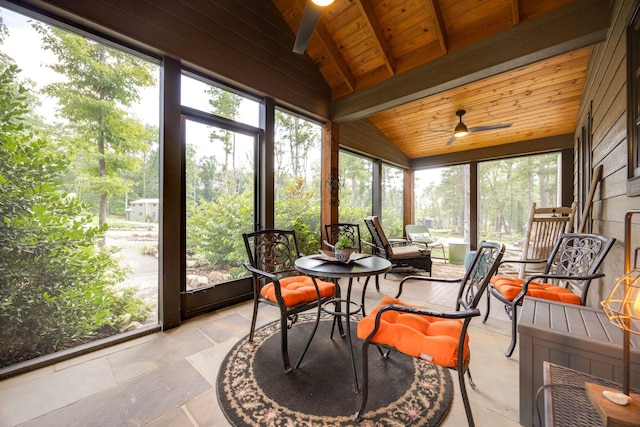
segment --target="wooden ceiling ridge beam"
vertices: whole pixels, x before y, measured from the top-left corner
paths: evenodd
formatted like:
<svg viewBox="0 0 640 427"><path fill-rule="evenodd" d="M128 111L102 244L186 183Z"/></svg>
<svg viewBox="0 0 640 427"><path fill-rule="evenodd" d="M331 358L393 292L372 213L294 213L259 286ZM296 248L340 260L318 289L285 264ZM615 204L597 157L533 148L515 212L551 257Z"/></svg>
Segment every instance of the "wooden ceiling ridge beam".
<svg viewBox="0 0 640 427"><path fill-rule="evenodd" d="M520 23L519 8L518 0L511 0L511 5L512 15L513 25L515 26L519 24Z"/></svg>
<svg viewBox="0 0 640 427"><path fill-rule="evenodd" d="M439 4L437 0L426 0L425 2L431 14L434 18L435 30L438 42L440 46L441 52L444 55L448 53L448 43L446 29Z"/></svg>
<svg viewBox="0 0 640 427"><path fill-rule="evenodd" d="M331 102L332 121L342 123L363 118L391 108L489 77L604 41L610 24L609 0L576 0L575 2L537 18L513 27L508 30L477 43L444 56L427 64L397 75L375 85L335 100Z"/></svg>
<svg viewBox="0 0 640 427"><path fill-rule="evenodd" d="M367 25L373 34L378 48L381 52L381 56L388 71L390 76L394 76L396 73L395 59L389 43L379 22L376 14L369 1L355 0L362 14Z"/></svg>

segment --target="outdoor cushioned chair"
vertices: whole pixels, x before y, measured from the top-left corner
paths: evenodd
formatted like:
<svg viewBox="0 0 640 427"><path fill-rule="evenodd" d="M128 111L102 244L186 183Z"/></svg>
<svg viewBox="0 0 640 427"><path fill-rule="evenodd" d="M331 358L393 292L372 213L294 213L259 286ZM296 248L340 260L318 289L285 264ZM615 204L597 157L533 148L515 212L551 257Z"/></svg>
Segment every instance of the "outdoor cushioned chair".
<svg viewBox="0 0 640 427"><path fill-rule="evenodd" d="M371 246L374 254L390 261L394 267L412 267L423 270L431 274L431 270L432 264L429 249L418 245L392 245L383 230L378 216L368 216L364 221L371 235L373 242L362 241L367 245Z"/></svg>
<svg viewBox="0 0 640 427"><path fill-rule="evenodd" d="M410 356L422 359L426 362L457 370L461 393L469 426L474 424L463 375L467 373L471 387L475 388L469 369L470 358L468 328L471 319L481 315L477 307L480 299L497 269L506 247L500 242L482 242L464 276L457 279L443 279L421 276L407 276L401 281L398 295L394 298L386 295L377 307L358 323L358 337L364 340L362 349L363 361L363 396L355 418L358 422L365 409L368 397L368 360L370 343L387 350L380 351L384 358L388 359L391 348ZM409 305L399 300L404 282L409 280L460 283L454 311L444 311Z"/></svg>
<svg viewBox="0 0 640 427"><path fill-rule="evenodd" d="M244 233L243 237L249 261L242 264L253 275L254 299L254 304L249 342L253 342L259 303L265 303L277 306L280 311L281 346L284 368L285 372L290 373L291 367L288 351L287 331L296 323L298 313L314 308L318 310L315 325L306 345L295 366L299 366L316 332L320 318L322 304L335 296L336 292L334 283L319 280L313 281L310 277L302 275L295 269L294 262L300 255L294 231L269 229L250 233Z"/></svg>
<svg viewBox="0 0 640 427"><path fill-rule="evenodd" d="M544 270L540 273L533 273L521 279L498 274L492 278L487 301L487 309L484 315L483 322L487 320L490 310L490 296L494 297L505 304L505 309L512 321L512 339L509 347L505 354L509 358L514 351L517 339L517 307L522 304L524 297L528 296L572 304L586 305L588 292L592 280L605 276L601 273L596 273L601 264L614 243L615 239L593 234L567 234L561 233L547 260L503 260L500 264L527 263L542 263L546 262Z"/></svg>
<svg viewBox="0 0 640 427"><path fill-rule="evenodd" d="M434 240L428 227L423 225L408 224L405 228L406 236L410 243L419 245L421 244L425 245L425 247L434 249L437 248L442 252L442 258L446 263L447 259L443 241L438 241ZM432 257L434 257L433 252L432 253Z"/></svg>

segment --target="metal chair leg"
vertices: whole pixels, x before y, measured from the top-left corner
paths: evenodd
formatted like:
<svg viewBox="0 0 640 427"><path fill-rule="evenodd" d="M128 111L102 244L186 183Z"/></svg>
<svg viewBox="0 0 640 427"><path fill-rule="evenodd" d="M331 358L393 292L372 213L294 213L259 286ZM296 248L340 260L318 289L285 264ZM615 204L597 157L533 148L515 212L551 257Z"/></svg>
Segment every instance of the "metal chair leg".
<svg viewBox="0 0 640 427"><path fill-rule="evenodd" d="M486 322L489 316L490 310L490 302L491 292L488 291L490 290L487 290L486 295L487 302L486 303L486 310L482 320L483 323L487 323Z"/></svg>
<svg viewBox="0 0 640 427"><path fill-rule="evenodd" d="M470 385L472 389L475 389L476 387L476 385L472 378L471 373L469 368L467 368L467 373L469 385Z"/></svg>
<svg viewBox="0 0 640 427"><path fill-rule="evenodd" d="M513 303L515 304L511 304L512 318L512 338L509 347L505 353L505 357L510 357L515 349L517 340L517 304Z"/></svg>
<svg viewBox="0 0 640 427"><path fill-rule="evenodd" d="M257 320L258 307L259 303L258 299L254 295L254 305L253 309L252 320L250 329L249 342L253 343L253 342L255 331Z"/></svg>
<svg viewBox="0 0 640 427"><path fill-rule="evenodd" d="M281 331L280 330L281 336L281 347L283 359L284 369L285 373L290 373L292 370L289 357L288 350L288 321L286 313L281 312L281 323L280 327Z"/></svg>
<svg viewBox="0 0 640 427"><path fill-rule="evenodd" d="M457 370L458 372L458 376L460 387L460 389L462 396L465 409L465 413L467 418L469 427L474 427L475 425L468 396L464 379L464 371L460 366Z"/></svg>
<svg viewBox="0 0 640 427"><path fill-rule="evenodd" d="M297 370L302 361L313 339L318 328L322 310L322 306L318 303L318 307L316 319L312 332L309 338L303 351L299 357L297 362L296 363L295 367Z"/></svg>
<svg viewBox="0 0 640 427"><path fill-rule="evenodd" d="M354 416L354 420L359 423L360 418L364 411L368 398L368 352L369 342L365 340L362 347L362 371L363 375L362 382L362 397L359 409L357 411Z"/></svg>

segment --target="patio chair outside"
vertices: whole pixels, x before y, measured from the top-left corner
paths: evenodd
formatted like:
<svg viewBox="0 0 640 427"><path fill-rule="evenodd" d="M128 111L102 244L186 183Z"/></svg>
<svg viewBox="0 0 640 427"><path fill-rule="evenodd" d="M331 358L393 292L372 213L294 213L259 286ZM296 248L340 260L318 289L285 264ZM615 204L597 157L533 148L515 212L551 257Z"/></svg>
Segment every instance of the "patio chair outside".
<svg viewBox="0 0 640 427"><path fill-rule="evenodd" d="M305 347L294 366L298 368L316 332L320 318L322 304L337 295L334 283L318 280L314 281L309 277L300 274L294 267L295 260L300 257L297 241L294 231L270 229L249 233L244 233L243 237L249 261L243 264L253 277L254 302L249 342L253 342L259 305L261 303L277 306L280 311L280 322L281 346L284 369L287 374L292 370L289 358L287 332L295 323L299 313L312 309L317 309L317 315L314 327Z"/></svg>
<svg viewBox="0 0 640 427"><path fill-rule="evenodd" d="M368 397L368 371L369 345L373 344L387 350L379 352L388 360L392 348L400 353L421 359L428 362L456 370L469 426L473 426L474 422L468 397L464 377L466 371L471 387L475 388L469 369L470 357L468 328L472 318L480 316L480 312L477 306L492 277L496 271L504 253L505 247L502 243L485 241L481 243L469 267L462 278L454 279L435 278L422 276L407 276L401 282L397 297L385 296L377 307L358 324L358 337L364 340L362 349L363 361L363 396L355 419L359 420L365 410ZM458 293L455 310L443 311L409 305L399 300L404 282L411 280L459 283Z"/></svg>
<svg viewBox="0 0 640 427"><path fill-rule="evenodd" d="M367 242L363 240L363 243L371 246L374 254L390 261L394 267L412 267L423 270L431 274L431 270L432 264L430 255L431 250L422 246L407 244L399 246L393 246L385 234L383 230L378 216L368 216L364 221L372 237L372 242Z"/></svg>
<svg viewBox="0 0 640 427"><path fill-rule="evenodd" d="M434 240L428 227L424 225L408 224L405 228L407 238L411 244L423 244L427 248L436 249L436 248L440 250L442 254L442 258L446 263L447 258L444 246L444 242L439 240ZM435 257L432 249L431 257Z"/></svg>
<svg viewBox="0 0 640 427"><path fill-rule="evenodd" d="M487 309L484 315L483 322L487 321L490 311L490 296L494 297L505 304L505 310L511 319L512 323L512 340L505 354L509 358L514 351L517 339L517 322L518 318L517 309L527 296L573 304L586 305L588 293L592 280L603 277L604 273L596 273L614 243L616 239L594 234L573 234L561 234L546 261L544 271L527 276L523 279L506 276L498 274L492 278L487 299ZM505 264L531 263L536 262L540 264L540 260L523 261L519 260L503 260L500 267Z"/></svg>

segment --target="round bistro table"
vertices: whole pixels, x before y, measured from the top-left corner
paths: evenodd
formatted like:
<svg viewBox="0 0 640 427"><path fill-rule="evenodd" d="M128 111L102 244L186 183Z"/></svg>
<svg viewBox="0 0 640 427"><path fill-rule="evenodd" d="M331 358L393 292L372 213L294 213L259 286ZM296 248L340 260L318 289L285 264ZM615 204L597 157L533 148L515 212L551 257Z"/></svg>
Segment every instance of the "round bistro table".
<svg viewBox="0 0 640 427"><path fill-rule="evenodd" d="M311 277L315 283L316 278L322 277L331 278L336 285L337 293L337 299L333 301L336 305L335 311L324 310L338 317L345 317L346 321L346 334L354 382L354 387L357 394L358 390L358 384L351 338L350 318L351 314L351 305L359 307L354 313L358 311L362 308L360 304L351 301L351 294L353 278L373 276L387 272L391 269L391 264L388 260L375 256L368 256L345 263L337 261L326 260L321 254L317 254L298 258L295 262L295 267L298 271ZM346 300L340 298L340 289L337 281L341 278L349 278ZM345 312L341 308L341 302L345 302ZM341 325L340 318L337 323Z"/></svg>

